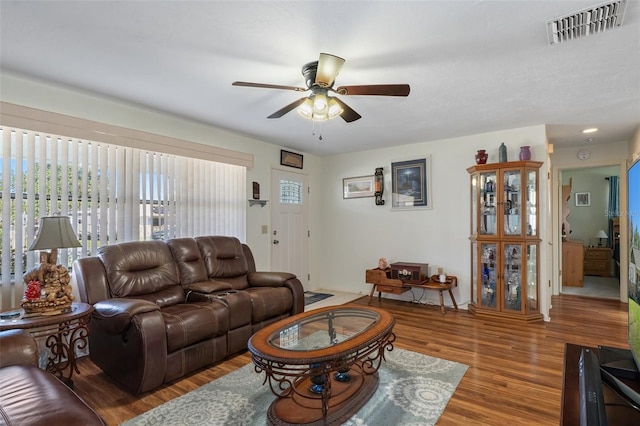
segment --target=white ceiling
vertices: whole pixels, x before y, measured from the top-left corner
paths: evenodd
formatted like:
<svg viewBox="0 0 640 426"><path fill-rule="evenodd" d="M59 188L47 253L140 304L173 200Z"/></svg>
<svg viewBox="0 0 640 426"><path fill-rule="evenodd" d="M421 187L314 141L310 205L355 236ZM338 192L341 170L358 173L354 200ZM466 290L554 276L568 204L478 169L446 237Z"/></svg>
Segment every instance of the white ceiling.
<svg viewBox="0 0 640 426"><path fill-rule="evenodd" d="M545 21L602 3L591 1L230 1L0 1L0 69L3 73L32 77L93 92L206 123L289 148L322 156L542 124L549 124L549 142L559 145L585 145L587 137L578 131L586 126L600 127L593 143L609 143L629 139L640 122L640 1L629 0L622 27L559 45L548 44ZM409 83L412 89L408 98L361 96L340 97L364 118L349 124L338 118L317 126L312 136L312 123L292 111L280 119L265 118L303 95L293 91L238 87L230 85L237 80L305 87L300 70L305 63L316 60L322 51L346 58L335 85Z"/></svg>

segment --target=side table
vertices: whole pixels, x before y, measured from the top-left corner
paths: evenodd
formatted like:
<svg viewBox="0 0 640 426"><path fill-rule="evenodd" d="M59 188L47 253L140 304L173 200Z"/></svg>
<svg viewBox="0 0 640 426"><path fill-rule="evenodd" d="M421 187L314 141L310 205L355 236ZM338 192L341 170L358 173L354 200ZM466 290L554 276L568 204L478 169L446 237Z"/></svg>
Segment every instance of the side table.
<svg viewBox="0 0 640 426"><path fill-rule="evenodd" d="M404 285L414 288L420 288L426 290L435 290L439 291L440 308L442 313L445 314L445 308L443 296L443 291L448 291L455 310L457 311L458 307L451 289L457 286L457 277L452 275L447 275L444 283L440 283L438 275L432 275L431 277L417 284L404 283Z"/></svg>
<svg viewBox="0 0 640 426"><path fill-rule="evenodd" d="M94 309L92 305L85 303L73 303L70 312L52 315L41 314L31 315L14 320L10 319L0 320L0 331L15 329L27 329L35 339L46 336L45 345L49 351L46 369L58 377L70 387L74 386L71 378L74 372L79 373L76 363L76 350L86 348L88 343L88 324Z"/></svg>

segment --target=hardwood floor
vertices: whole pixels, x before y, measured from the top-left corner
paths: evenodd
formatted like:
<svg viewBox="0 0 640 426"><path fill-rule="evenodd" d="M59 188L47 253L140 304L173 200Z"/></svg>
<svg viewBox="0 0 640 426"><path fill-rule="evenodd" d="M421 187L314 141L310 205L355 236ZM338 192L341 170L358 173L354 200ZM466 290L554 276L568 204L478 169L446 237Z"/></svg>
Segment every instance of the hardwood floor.
<svg viewBox="0 0 640 426"><path fill-rule="evenodd" d="M374 298L373 306L379 306L391 312L396 318L396 347L463 363L470 366L437 425L557 425L559 421L564 347L565 342L593 346L602 345L627 347L627 305L614 300L610 300L561 295L552 298L551 323L517 324L501 320L488 320L475 317L462 310L455 312L449 309L443 316L437 306L415 304ZM79 361L80 374L73 377L76 392L105 419L109 425L116 425L251 362L250 353L244 352L236 357L151 392L135 397L123 391L109 379L86 357ZM367 306L368 296L353 302Z"/></svg>

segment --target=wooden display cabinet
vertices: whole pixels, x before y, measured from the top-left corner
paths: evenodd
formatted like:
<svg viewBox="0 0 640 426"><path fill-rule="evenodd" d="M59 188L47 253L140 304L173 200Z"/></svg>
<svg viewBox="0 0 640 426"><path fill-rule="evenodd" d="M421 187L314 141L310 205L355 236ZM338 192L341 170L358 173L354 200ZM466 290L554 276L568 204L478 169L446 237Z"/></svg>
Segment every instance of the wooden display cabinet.
<svg viewBox="0 0 640 426"><path fill-rule="evenodd" d="M539 305L539 261L538 206L539 172L542 162L528 161L519 161L477 165L469 168L471 191L471 217L470 224L472 293L469 308L470 312L477 315L498 316L527 321L543 320Z"/></svg>

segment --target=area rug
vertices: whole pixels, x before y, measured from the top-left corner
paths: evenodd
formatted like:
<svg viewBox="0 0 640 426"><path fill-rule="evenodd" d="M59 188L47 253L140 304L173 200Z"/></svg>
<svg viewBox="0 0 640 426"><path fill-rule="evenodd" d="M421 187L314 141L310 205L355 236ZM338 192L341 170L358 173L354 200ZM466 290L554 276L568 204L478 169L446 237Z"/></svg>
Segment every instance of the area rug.
<svg viewBox="0 0 640 426"><path fill-rule="evenodd" d="M386 358L379 371L380 382L376 392L366 404L344 424L349 425L434 425L441 415L467 369L466 365L396 348L390 352L386 352ZM267 385L263 385L264 373L256 374L252 363L241 368L180 397L176 398L122 424L124 426L145 426L170 425L174 426L237 425L265 425L267 409L275 397Z"/></svg>
<svg viewBox="0 0 640 426"><path fill-rule="evenodd" d="M318 302L334 295L330 294L324 293L319 293L307 291L305 293L304 291L305 306L306 306L313 303Z"/></svg>

